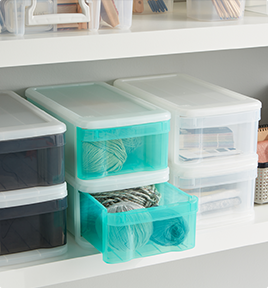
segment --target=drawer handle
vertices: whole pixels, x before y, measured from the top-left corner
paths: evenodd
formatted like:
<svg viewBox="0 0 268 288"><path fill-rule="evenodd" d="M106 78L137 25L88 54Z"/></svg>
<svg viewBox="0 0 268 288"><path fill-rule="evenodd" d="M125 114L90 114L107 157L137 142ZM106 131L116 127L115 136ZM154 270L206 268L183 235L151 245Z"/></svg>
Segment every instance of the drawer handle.
<svg viewBox="0 0 268 288"><path fill-rule="evenodd" d="M55 24L74 23L89 22L90 20L90 7L86 4L85 0L79 0L80 8L81 6L82 13L68 13L56 14L38 15L34 15L35 7L36 9L37 0L32 0L32 4L28 10L27 25L42 25ZM88 3L90 5L91 3L92 2Z"/></svg>

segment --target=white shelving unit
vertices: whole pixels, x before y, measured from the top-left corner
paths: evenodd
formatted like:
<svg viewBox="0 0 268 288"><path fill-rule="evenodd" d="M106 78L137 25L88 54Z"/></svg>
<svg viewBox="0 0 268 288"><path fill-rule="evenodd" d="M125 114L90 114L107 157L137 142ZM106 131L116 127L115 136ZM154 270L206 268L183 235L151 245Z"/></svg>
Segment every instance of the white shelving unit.
<svg viewBox="0 0 268 288"><path fill-rule="evenodd" d="M147 15L134 15L133 19L133 23L130 31L114 30L109 29L105 30L100 30L96 33L83 31L75 32L63 32L26 35L22 38L3 34L0 38L2 55L12 55L1 60L0 67L9 67L29 65L104 60L123 58L139 57L164 55L233 49L259 47L264 47L268 46L268 37L263 37L266 35L268 27L268 18L260 14L245 12L245 18L237 21L213 22L201 22L187 19L186 14L186 7L185 3L175 3L173 13L158 15L153 14ZM74 53L79 46L79 52Z"/></svg>
<svg viewBox="0 0 268 288"><path fill-rule="evenodd" d="M200 22L187 19L185 3L175 3L173 13L164 15L134 15L131 31L101 30L96 33L83 31L75 32L49 33L19 37L4 34L0 36L0 84L2 76L10 71L24 71L22 66L31 66L32 71L36 71L35 65L39 65L38 70L42 72L44 64L61 64L79 62L83 63L88 62L94 66L95 61L104 60L108 63L113 59L129 61L129 58L137 58L152 56L160 57L164 55L219 51L268 47L268 37L266 37L268 29L268 18L264 15L246 12L244 19L238 21L214 22ZM268 205L255 205L255 218L254 222L203 231L197 231L196 245L194 249L178 253L169 253L151 257L133 260L127 263L112 265L105 264L102 260L102 255L93 247L89 252L76 245L72 236L68 234L68 252L61 257L35 262L0 268L0 288L29 288L45 286L67 282L125 271L173 261L180 260L241 247L268 242ZM22 75L24 80L28 76ZM109 63L104 67L109 68ZM78 52L74 53L79 48Z"/></svg>

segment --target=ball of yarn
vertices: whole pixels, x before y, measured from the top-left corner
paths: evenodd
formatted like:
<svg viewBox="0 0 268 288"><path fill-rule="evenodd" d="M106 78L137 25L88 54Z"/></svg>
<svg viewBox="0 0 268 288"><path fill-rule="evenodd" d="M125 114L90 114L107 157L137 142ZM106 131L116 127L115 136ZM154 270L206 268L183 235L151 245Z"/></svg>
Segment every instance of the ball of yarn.
<svg viewBox="0 0 268 288"><path fill-rule="evenodd" d="M183 217L177 217L173 218L160 221L155 221L153 224L153 233L150 239L151 240L157 244L163 246L175 246L179 245L184 242L188 234L189 230L188 224L184 219Z"/></svg>
<svg viewBox="0 0 268 288"><path fill-rule="evenodd" d="M128 138L122 139L122 141L125 147L127 154L131 154L132 153L139 147L143 145L143 137L134 137L132 138Z"/></svg>
<svg viewBox="0 0 268 288"><path fill-rule="evenodd" d="M121 251L125 251L130 250L134 251L145 245L149 241L151 236L153 232L153 227L151 215L147 212L143 213L127 213L127 211L138 209L145 209L144 207L136 203L128 202L120 202L112 205L108 208L108 213L113 213L126 212L125 218L124 218L126 225L108 226L108 238L109 246L117 250ZM138 223L129 225L126 223Z"/></svg>
<svg viewBox="0 0 268 288"><path fill-rule="evenodd" d="M82 165L84 173L97 173L112 172L116 172L121 170L127 158L127 154L125 148L121 139L117 139L113 140L102 141L92 142L82 142L82 155L83 163Z"/></svg>
<svg viewBox="0 0 268 288"><path fill-rule="evenodd" d="M148 208L154 206L158 204L161 198L161 194L157 191L155 185L147 185L149 186L145 186L134 188L105 192L96 193L92 194L93 197L98 200L101 204L107 208L112 205L116 203L124 201L136 203L144 207L144 208Z"/></svg>

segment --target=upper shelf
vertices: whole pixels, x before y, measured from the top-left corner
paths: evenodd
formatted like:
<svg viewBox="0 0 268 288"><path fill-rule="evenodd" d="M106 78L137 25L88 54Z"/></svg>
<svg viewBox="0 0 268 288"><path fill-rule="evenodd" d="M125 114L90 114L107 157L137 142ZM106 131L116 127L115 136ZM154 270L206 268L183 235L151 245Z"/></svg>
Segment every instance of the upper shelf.
<svg viewBox="0 0 268 288"><path fill-rule="evenodd" d="M262 47L268 46L268 37L263 36L267 34L268 28L268 16L245 11L245 17L241 20L217 22L207 22L195 21L187 18L186 13L186 3L175 3L173 13L157 15L153 14L147 15L134 15L131 29L126 31L112 29L100 30L97 32L83 31L69 32L52 32L40 34L25 35L24 37L18 37L9 34L0 36L1 57L0 68L5 67L73 62L100 60L135 57L163 55L184 53L245 48Z"/></svg>
<svg viewBox="0 0 268 288"><path fill-rule="evenodd" d="M232 226L228 226L204 230L197 230L196 235L196 246L192 249L180 252L174 252L162 254L154 256L136 259L125 263L115 264L107 264L103 262L102 255L93 247L89 250L85 250L76 244L72 236L68 234L68 249L67 253L61 256L27 263L4 267L0 268L0 287L7 288L20 287L27 288L40 287L67 282L75 281L96 276L106 275L122 271L183 259L231 249L251 245L268 242L268 204L255 206L255 220L251 222L237 224Z"/></svg>

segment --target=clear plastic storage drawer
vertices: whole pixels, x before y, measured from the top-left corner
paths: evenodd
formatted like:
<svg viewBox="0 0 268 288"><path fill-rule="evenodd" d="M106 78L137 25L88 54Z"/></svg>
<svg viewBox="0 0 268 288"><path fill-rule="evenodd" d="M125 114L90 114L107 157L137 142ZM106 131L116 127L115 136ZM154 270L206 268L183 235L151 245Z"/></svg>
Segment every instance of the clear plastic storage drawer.
<svg viewBox="0 0 268 288"><path fill-rule="evenodd" d="M255 181L257 174L257 155L252 155L249 157L234 156L219 163L212 161L203 165L198 166L192 165L186 165L182 168L178 166L170 166L170 178L169 182L190 195L196 195L199 199L199 207L197 215L197 228L207 228L215 226L237 223L254 219L254 203Z"/></svg>
<svg viewBox="0 0 268 288"><path fill-rule="evenodd" d="M258 122L260 118L260 114L261 102L257 100L195 78L188 75L173 75L165 75L123 79L119 79L114 82L115 86L134 95L170 111L172 115L169 148L169 159L171 163L182 165L189 162L197 164L212 158L217 158L219 162L224 157L229 157L235 155L242 155L256 153Z"/></svg>

